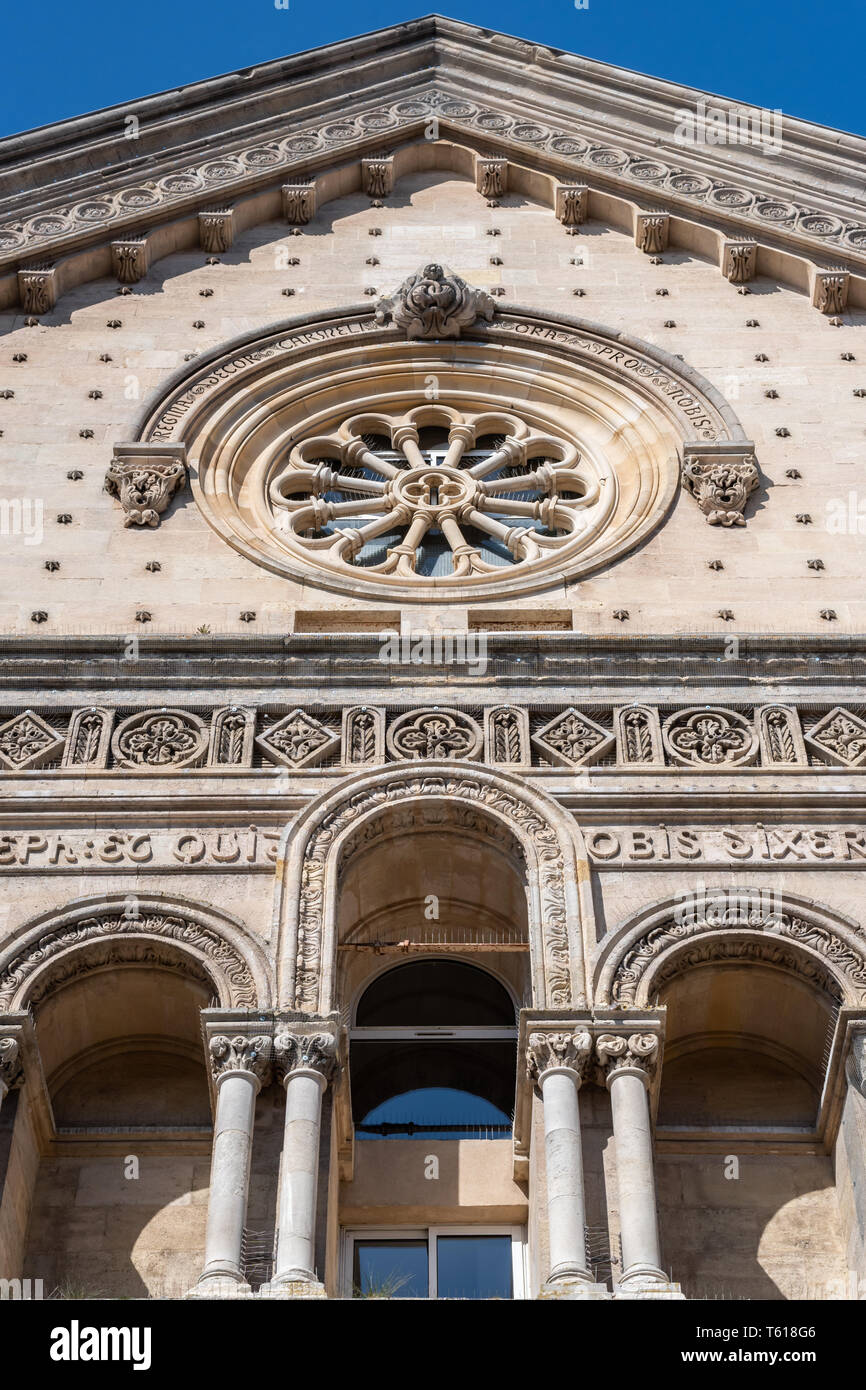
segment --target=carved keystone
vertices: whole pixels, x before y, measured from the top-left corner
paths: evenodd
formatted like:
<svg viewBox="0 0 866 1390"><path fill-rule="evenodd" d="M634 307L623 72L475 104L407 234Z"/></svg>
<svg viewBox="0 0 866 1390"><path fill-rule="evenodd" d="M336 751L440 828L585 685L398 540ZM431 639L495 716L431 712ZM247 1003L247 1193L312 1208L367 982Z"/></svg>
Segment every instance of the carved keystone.
<svg viewBox="0 0 866 1390"><path fill-rule="evenodd" d="M379 299L374 307L376 321L382 324L394 323L408 338L427 339L456 338L479 318L491 321L495 311L494 299L485 291L471 287L459 277L450 273L439 264L431 263L404 281L392 296Z"/></svg>

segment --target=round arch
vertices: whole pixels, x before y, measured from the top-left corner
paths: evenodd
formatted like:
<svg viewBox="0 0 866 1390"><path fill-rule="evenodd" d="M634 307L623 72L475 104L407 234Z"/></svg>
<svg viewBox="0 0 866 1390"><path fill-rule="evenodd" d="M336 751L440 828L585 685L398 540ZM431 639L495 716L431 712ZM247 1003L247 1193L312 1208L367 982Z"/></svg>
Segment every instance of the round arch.
<svg viewBox="0 0 866 1390"><path fill-rule="evenodd" d="M267 1009L272 1001L271 971L265 953L235 917L183 899L159 894L137 895L112 894L77 902L62 909L54 909L27 923L5 946L0 955L0 1012L23 1010L62 984L82 974L123 962L156 965L175 970L187 967L195 977L209 982L220 1007Z"/></svg>
<svg viewBox="0 0 866 1390"><path fill-rule="evenodd" d="M647 1007L660 990L675 977L692 968L714 962L759 961L805 979L838 1004L860 1006L866 1003L866 940L859 926L825 907L791 894L769 894L759 887L745 886L732 890L707 890L698 903L688 904L672 899L649 907L630 920L603 945L595 966L595 999L598 1004Z"/></svg>
<svg viewBox="0 0 866 1390"><path fill-rule="evenodd" d="M555 801L509 773L453 764L420 761L404 771L392 768L363 773L313 802L287 830L280 847L277 870L277 977L278 1007L325 1014L335 1008L336 980L338 878L348 853L363 840L364 831L385 808L398 807L411 818L415 809L438 804L447 815L458 808L463 825L474 811L482 813L479 825L490 820L501 826L519 843L525 864L532 996L535 1007L577 1007L586 1004L584 942L592 939L588 862L581 834L572 819Z"/></svg>

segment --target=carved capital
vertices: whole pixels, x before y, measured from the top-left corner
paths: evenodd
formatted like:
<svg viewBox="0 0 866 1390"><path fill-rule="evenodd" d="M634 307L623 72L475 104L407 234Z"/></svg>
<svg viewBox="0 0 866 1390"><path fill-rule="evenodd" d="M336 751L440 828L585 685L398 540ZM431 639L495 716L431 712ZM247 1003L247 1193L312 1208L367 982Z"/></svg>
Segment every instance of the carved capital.
<svg viewBox="0 0 866 1390"><path fill-rule="evenodd" d="M217 254L228 250L232 246L234 229L233 212L231 208L206 210L198 214L200 249L211 254Z"/></svg>
<svg viewBox="0 0 866 1390"><path fill-rule="evenodd" d="M431 263L415 274L407 278L392 296L380 299L375 306L375 319L382 324L394 323L409 339L446 339L459 337L463 329L471 326L479 317L489 321L494 317L495 305L491 296L484 291L470 287L459 277L449 273L439 264Z"/></svg>
<svg viewBox="0 0 866 1390"><path fill-rule="evenodd" d="M812 301L814 306L827 316L841 314L847 305L850 280L850 274L841 267L835 267L828 270L815 272Z"/></svg>
<svg viewBox="0 0 866 1390"><path fill-rule="evenodd" d="M637 212L635 218L635 241L637 248L647 254L657 254L667 249L669 238L669 217L668 213L644 212Z"/></svg>
<svg viewBox="0 0 866 1390"><path fill-rule="evenodd" d="M252 1074L260 1085L264 1085L269 1078L272 1053L272 1041L266 1034L216 1033L209 1038L208 1048L211 1071L215 1082L232 1072L244 1072Z"/></svg>
<svg viewBox="0 0 866 1390"><path fill-rule="evenodd" d="M597 1036L595 1046L596 1058L604 1080L608 1087L617 1074L624 1072L638 1072L648 1084L654 1073L658 1062L659 1048L659 1037L653 1033L615 1034L608 1033Z"/></svg>
<svg viewBox="0 0 866 1390"><path fill-rule="evenodd" d="M7 1092L23 1084L24 1076L20 1042L12 1033L0 1034L0 1099Z"/></svg>
<svg viewBox="0 0 866 1390"><path fill-rule="evenodd" d="M113 458L105 476L105 489L119 500L125 513L124 526L142 525L158 527L160 515L166 510L172 497L186 486L187 476L184 445L172 445L135 443L115 445Z"/></svg>
<svg viewBox="0 0 866 1390"><path fill-rule="evenodd" d="M866 1031L857 1031L852 1035L847 1065L847 1074L850 1082L866 1099Z"/></svg>
<svg viewBox="0 0 866 1390"><path fill-rule="evenodd" d="M742 284L752 279L756 271L757 257L757 243L745 240L727 240L723 242L722 261L722 271L726 279L733 284Z"/></svg>
<svg viewBox="0 0 866 1390"><path fill-rule="evenodd" d="M684 487L695 499L710 525L745 526L744 512L748 496L759 487L760 476L752 444L747 442L737 443L726 442L721 444L686 445L682 477Z"/></svg>
<svg viewBox="0 0 866 1390"><path fill-rule="evenodd" d="M555 192L555 216L564 226L574 226L583 223L587 217L588 197L589 188L585 185L569 185L557 184Z"/></svg>
<svg viewBox="0 0 866 1390"><path fill-rule="evenodd" d="M315 1072L327 1085L336 1065L337 1038L332 1034L322 1032L310 1034L282 1032L275 1037L274 1049L278 1074L285 1084L295 1072Z"/></svg>
<svg viewBox="0 0 866 1390"><path fill-rule="evenodd" d="M572 1032L534 1032L529 1035L526 1053L527 1070L532 1079L541 1079L546 1071L558 1069L566 1069L576 1073L582 1082L588 1075L592 1058L592 1035L586 1030L576 1030Z"/></svg>

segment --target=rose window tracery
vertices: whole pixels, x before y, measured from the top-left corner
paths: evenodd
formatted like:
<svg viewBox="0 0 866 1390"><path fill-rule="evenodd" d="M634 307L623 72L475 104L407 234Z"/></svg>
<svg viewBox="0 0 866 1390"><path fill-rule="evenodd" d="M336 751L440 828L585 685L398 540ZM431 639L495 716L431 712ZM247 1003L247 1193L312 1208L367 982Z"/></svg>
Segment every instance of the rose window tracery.
<svg viewBox="0 0 866 1390"><path fill-rule="evenodd" d="M448 582L530 566L572 551L591 529L590 517L602 498L602 482L574 443L562 435L542 432L512 413L464 412L438 405L404 413L388 412L354 415L332 432L300 440L270 479L269 496L276 532L318 561L340 569L419 581Z"/></svg>

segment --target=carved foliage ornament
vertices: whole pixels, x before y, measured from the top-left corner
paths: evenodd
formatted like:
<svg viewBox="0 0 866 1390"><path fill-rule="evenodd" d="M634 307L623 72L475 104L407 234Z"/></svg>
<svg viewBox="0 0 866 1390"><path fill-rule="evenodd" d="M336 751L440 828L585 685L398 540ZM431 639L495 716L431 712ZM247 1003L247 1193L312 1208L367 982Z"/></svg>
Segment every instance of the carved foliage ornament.
<svg viewBox="0 0 866 1390"><path fill-rule="evenodd" d="M482 739L481 729L473 719L455 709L435 708L421 711L412 711L399 717L391 726L387 734L387 746L395 756L406 759L445 760L475 757L481 749Z"/></svg>
<svg viewBox="0 0 866 1390"><path fill-rule="evenodd" d="M663 731L664 743L674 760L680 764L709 767L745 765L754 761L758 750L758 740L753 727L745 717L734 711L709 707L684 709L666 719Z"/></svg>
<svg viewBox="0 0 866 1390"><path fill-rule="evenodd" d="M284 1081L288 1080L293 1073L300 1071L313 1071L327 1081L333 1072L336 1061L336 1037L325 1033L310 1034L281 1032L274 1039L274 1050L278 1071Z"/></svg>
<svg viewBox="0 0 866 1390"><path fill-rule="evenodd" d="M709 453L705 455L687 453L683 467L683 486L694 497L710 525L739 526L745 525L744 511L749 495L759 487L760 477L754 454L742 451L738 456Z"/></svg>
<svg viewBox="0 0 866 1390"><path fill-rule="evenodd" d="M178 452L168 449L148 450L132 446L130 451L118 445L105 477L105 490L119 500L124 509L124 526L143 525L158 527L161 514L165 511L174 495L185 487L187 480L186 464Z"/></svg>
<svg viewBox="0 0 866 1390"><path fill-rule="evenodd" d="M577 1030L573 1032L534 1032L529 1035L526 1056L527 1069L531 1077L537 1079L551 1069L567 1069L576 1073L583 1080L589 1075L592 1059L592 1037L588 1031Z"/></svg>
<svg viewBox="0 0 866 1390"><path fill-rule="evenodd" d="M629 1035L617 1034L602 1034L596 1040L596 1054L605 1079L609 1083L620 1071L639 1071L647 1080L651 1077L658 1062L659 1040L658 1035L634 1033Z"/></svg>
<svg viewBox="0 0 866 1390"><path fill-rule="evenodd" d="M205 724L197 715L177 709L166 709L159 711L148 711L130 716L117 727L111 742L112 750L119 766L151 770L187 767L197 763L207 749L207 732Z"/></svg>
<svg viewBox="0 0 866 1390"><path fill-rule="evenodd" d="M272 1047L271 1039L265 1035L229 1035L218 1034L211 1036L208 1046L212 1073L215 1080L232 1072L248 1072L255 1076L260 1084L265 1084L269 1071Z"/></svg>
<svg viewBox="0 0 866 1390"><path fill-rule="evenodd" d="M24 1077L19 1044L15 1037L8 1035L0 1035L0 1087L8 1091L20 1085L23 1081Z"/></svg>
<svg viewBox="0 0 866 1390"><path fill-rule="evenodd" d="M441 264L431 263L405 280L392 296L380 299L375 306L376 321L384 324L392 323L410 339L446 339L459 337L463 329L470 327L479 317L487 321L494 319L495 303L491 296L482 290L472 288L458 276L448 273Z"/></svg>

